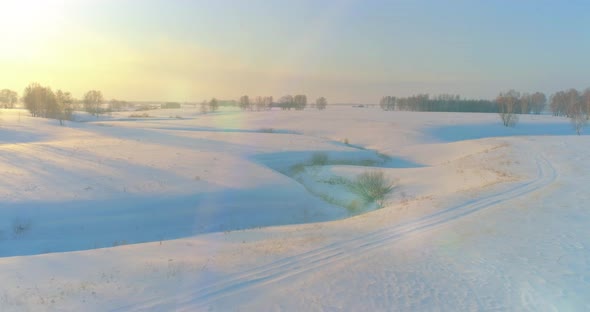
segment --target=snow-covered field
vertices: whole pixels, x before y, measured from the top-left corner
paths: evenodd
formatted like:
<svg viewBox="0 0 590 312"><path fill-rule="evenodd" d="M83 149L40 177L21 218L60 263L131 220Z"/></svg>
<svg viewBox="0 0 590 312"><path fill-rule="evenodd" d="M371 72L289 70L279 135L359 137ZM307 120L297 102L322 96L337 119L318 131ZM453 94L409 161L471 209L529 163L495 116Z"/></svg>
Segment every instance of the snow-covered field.
<svg viewBox="0 0 590 312"><path fill-rule="evenodd" d="M590 137L575 135L567 119L549 116L522 116L516 128L504 128L495 114L385 112L375 109L333 106L327 110L244 112L230 110L201 116L196 109L149 111L151 118L130 118L127 112L99 118L79 116L85 122L69 122L62 128L57 121L27 117L26 111L2 110L0 121L0 311L482 311L590 311ZM373 204L364 204L339 182L376 169L397 183L380 210ZM311 165L311 159L319 154L328 158L326 163Z"/></svg>

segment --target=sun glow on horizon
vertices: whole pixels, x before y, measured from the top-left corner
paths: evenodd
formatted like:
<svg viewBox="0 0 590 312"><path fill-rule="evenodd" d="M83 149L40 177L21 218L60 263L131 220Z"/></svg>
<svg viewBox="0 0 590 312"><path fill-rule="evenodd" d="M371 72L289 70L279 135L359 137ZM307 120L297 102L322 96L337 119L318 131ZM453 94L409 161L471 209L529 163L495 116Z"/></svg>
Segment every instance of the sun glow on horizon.
<svg viewBox="0 0 590 312"><path fill-rule="evenodd" d="M131 100L201 101L208 98L235 99L242 95L279 97L286 94L307 94L309 98L326 97L332 102L376 103L383 95L407 96L418 93L438 94L443 93L460 94L466 97L493 99L500 91L513 88L528 92L539 91L549 92L573 85L584 89L588 84L588 62L583 62L590 45L581 39L589 30L587 23L582 23L583 7L551 4L539 4L539 9L557 19L574 23L554 23L548 29L545 17L527 14L530 5L519 3L510 11L495 3L450 5L427 0L410 2L345 0L339 1L255 1L219 0L214 1L112 0L0 0L3 13L0 19L0 71L0 87L20 91L32 82L70 91L78 96L89 89L101 89L106 97ZM441 19L450 14L462 17L457 19ZM575 40L576 49L567 48ZM501 25L493 20L504 20ZM509 44L511 49L500 48Z"/></svg>

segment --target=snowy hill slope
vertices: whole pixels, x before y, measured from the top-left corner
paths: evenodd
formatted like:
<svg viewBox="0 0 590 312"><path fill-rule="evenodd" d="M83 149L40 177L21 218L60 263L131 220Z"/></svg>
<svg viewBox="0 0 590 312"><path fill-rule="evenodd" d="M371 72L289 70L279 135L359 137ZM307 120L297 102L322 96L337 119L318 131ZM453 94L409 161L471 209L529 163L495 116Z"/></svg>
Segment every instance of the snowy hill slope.
<svg viewBox="0 0 590 312"><path fill-rule="evenodd" d="M133 119L123 114L104 119L58 126L56 121L30 118L11 110L3 111L0 129L0 199L0 305L3 311L40 310L156 310L292 310L582 310L590 308L590 302L583 290L590 286L589 213L584 207L588 197L582 188L588 181L588 136L574 137L566 120L547 116L524 116L516 129L503 128L492 114L407 113L340 107L323 112L225 112L202 116L186 108L177 119L164 110L149 112L154 118ZM397 183L396 189L386 199L384 208L356 215L322 194L346 201L352 199L346 189L324 182L334 177L351 178L367 170L380 170ZM310 159L318 152L326 154L329 163L311 166ZM291 171L297 164L306 168L296 174Z"/></svg>

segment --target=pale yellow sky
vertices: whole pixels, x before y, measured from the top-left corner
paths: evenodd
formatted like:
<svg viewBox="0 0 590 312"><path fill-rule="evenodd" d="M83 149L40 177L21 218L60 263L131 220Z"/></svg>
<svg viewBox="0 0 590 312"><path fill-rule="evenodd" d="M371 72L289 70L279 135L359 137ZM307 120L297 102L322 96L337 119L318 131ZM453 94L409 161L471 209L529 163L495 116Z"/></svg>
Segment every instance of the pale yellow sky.
<svg viewBox="0 0 590 312"><path fill-rule="evenodd" d="M7 19L0 19L0 36L8 42L0 50L0 67L3 73L0 77L0 86L20 91L32 81L80 94L89 89L101 89L107 96L146 100L167 98L187 100L199 95L211 96L228 92L222 85L214 82L223 75L233 72L238 73L249 70L236 58L203 48L191 43L176 41L157 34L139 46L133 46L130 41L85 29L79 25L68 23L68 12L62 12L58 6L40 6L35 10L29 12L24 3L11 2L10 9L16 13Z"/></svg>
<svg viewBox="0 0 590 312"><path fill-rule="evenodd" d="M109 28L109 16L116 7L104 8L103 15L87 21L81 12L97 9L90 5L101 1L35 0L4 0L3 5L10 14L0 20L0 35L7 44L0 49L0 88L9 88L20 92L31 82L69 91L79 97L90 88L102 90L105 97L132 100L163 100L198 101L212 97L232 99L244 94L280 96L286 94L305 93L311 97L327 96L340 101L355 100L374 95L364 86L374 83L382 85L388 76L364 65L368 60L361 56L358 61L344 65L340 62L331 60L331 53L324 59L311 57L325 38L329 38L329 25L335 14L311 21L309 25L311 31L295 37L266 42L259 39L233 46L231 39L217 38L195 35L193 40L184 40L172 32L140 30L130 34L115 28ZM437 80L437 77L406 70L403 77L412 81ZM265 45L264 53L252 53L255 44ZM231 33L237 37L254 35L237 29ZM134 8L141 9L141 1L128 1ZM144 19L139 25L146 27ZM137 14L142 12L127 12Z"/></svg>
<svg viewBox="0 0 590 312"><path fill-rule="evenodd" d="M512 88L527 92L541 91L548 92L571 87L582 89L590 85L587 57L590 43L582 40L590 30L583 16L584 9L548 3L535 7L540 15L530 15L530 5L521 2L448 4L428 0L408 1L360 0L319 1L311 0L193 0L189 1L149 0L0 0L2 11L0 22L0 86L21 92L31 82L69 91L78 97L90 89L100 89L107 99L140 100L200 101L209 98L236 99L240 96L307 94L309 99L324 96L332 102L354 102L375 103L384 95L406 96L417 93L453 93L467 97L492 98L499 92ZM548 26L541 13L561 21Z"/></svg>

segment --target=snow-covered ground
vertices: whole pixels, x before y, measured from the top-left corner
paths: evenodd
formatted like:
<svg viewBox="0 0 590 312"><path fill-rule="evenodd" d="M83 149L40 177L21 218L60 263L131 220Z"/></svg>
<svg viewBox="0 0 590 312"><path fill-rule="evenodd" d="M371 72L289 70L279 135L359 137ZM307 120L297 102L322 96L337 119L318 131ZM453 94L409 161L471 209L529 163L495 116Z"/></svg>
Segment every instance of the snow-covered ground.
<svg viewBox="0 0 590 312"><path fill-rule="evenodd" d="M3 110L0 120L0 311L377 311L590 311L590 192L590 142L588 136L575 136L567 119L548 116L522 116L516 128L504 128L495 114L385 112L375 109L333 106L326 111L288 111L242 112L229 109L203 116L195 109L149 111L150 118L129 118L130 112L101 117L77 116L85 122L70 122L63 128L56 121L28 117L25 111ZM397 185L386 198L382 209L363 203L338 181L377 169ZM318 153L328 158L324 164L310 164Z"/></svg>

